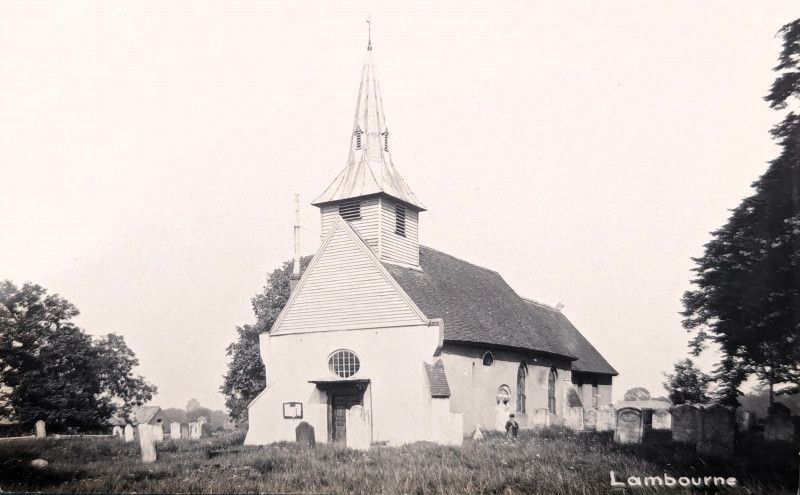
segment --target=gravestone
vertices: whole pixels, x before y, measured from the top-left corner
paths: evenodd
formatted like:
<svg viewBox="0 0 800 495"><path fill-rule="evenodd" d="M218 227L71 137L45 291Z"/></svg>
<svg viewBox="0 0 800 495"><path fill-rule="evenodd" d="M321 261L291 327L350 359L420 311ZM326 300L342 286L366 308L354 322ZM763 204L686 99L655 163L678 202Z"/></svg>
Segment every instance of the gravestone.
<svg viewBox="0 0 800 495"><path fill-rule="evenodd" d="M507 402L499 401L498 402L495 407L495 419L494 426L495 430L500 431L505 431L505 424L509 417L509 415L512 411Z"/></svg>
<svg viewBox="0 0 800 495"><path fill-rule="evenodd" d="M597 407L597 414L596 431L600 432L603 431L611 431L615 430L616 420L616 411L614 406L610 404Z"/></svg>
<svg viewBox="0 0 800 495"><path fill-rule="evenodd" d="M733 411L719 404L715 404L702 410L701 416L702 420L702 424L699 438L697 444L697 452L702 454L720 457L729 457L733 454L735 430L735 420Z"/></svg>
<svg viewBox="0 0 800 495"><path fill-rule="evenodd" d="M302 420L295 429L296 437L296 441L298 444L310 447L315 447L315 434L314 427L308 423Z"/></svg>
<svg viewBox="0 0 800 495"><path fill-rule="evenodd" d="M35 424L35 434L36 438L45 438L46 436L45 422L42 420L38 420Z"/></svg>
<svg viewBox="0 0 800 495"><path fill-rule="evenodd" d="M672 411L672 442L691 444L696 444L700 437L701 423L701 411L697 407L687 404L683 404L675 407Z"/></svg>
<svg viewBox="0 0 800 495"><path fill-rule="evenodd" d="M155 424L157 425L152 425L153 429L153 433L154 441L157 443L163 442L164 434L162 424Z"/></svg>
<svg viewBox="0 0 800 495"><path fill-rule="evenodd" d="M123 435L123 431L121 427L119 426L114 426L112 430L112 435L115 437L122 437Z"/></svg>
<svg viewBox="0 0 800 495"><path fill-rule="evenodd" d="M141 449L142 461L146 463L156 462L156 454L154 432L154 426L147 424L138 424L139 441Z"/></svg>
<svg viewBox="0 0 800 495"><path fill-rule="evenodd" d="M654 410L652 414L652 430L670 430L672 425L672 421L671 414L668 410L664 409Z"/></svg>
<svg viewBox="0 0 800 495"><path fill-rule="evenodd" d="M132 442L134 439L134 431L133 427L129 424L126 424L124 430L124 436L125 442Z"/></svg>
<svg viewBox="0 0 800 495"><path fill-rule="evenodd" d="M584 411L584 429L593 431L597 430L598 410L593 408Z"/></svg>
<svg viewBox="0 0 800 495"><path fill-rule="evenodd" d="M201 424L200 425L200 437L203 438L209 438L212 436L211 433L211 425L208 423L203 423Z"/></svg>
<svg viewBox="0 0 800 495"><path fill-rule="evenodd" d="M751 411L737 410L736 413L736 422L738 431L742 432L746 432L752 430L755 426L756 418L755 413Z"/></svg>
<svg viewBox="0 0 800 495"><path fill-rule="evenodd" d="M189 425L189 436L191 440L200 439L201 437L201 427L199 423L197 422L190 422Z"/></svg>
<svg viewBox="0 0 800 495"><path fill-rule="evenodd" d="M197 419L197 423L201 425L207 423L208 421L208 419L204 416L199 416Z"/></svg>
<svg viewBox="0 0 800 495"><path fill-rule="evenodd" d="M584 430L584 411L582 407L566 407L565 410L565 426L570 429L574 431L580 431Z"/></svg>
<svg viewBox="0 0 800 495"><path fill-rule="evenodd" d="M481 431L481 427L479 423L476 423L476 426L472 436L473 441L474 440L479 441L484 439L484 436Z"/></svg>
<svg viewBox="0 0 800 495"><path fill-rule="evenodd" d="M190 433L190 427L188 423L180 423L180 438L183 439L189 439L191 438Z"/></svg>
<svg viewBox="0 0 800 495"><path fill-rule="evenodd" d="M617 411L617 418L614 436L614 441L622 444L641 443L643 435L643 416L641 410L629 407L625 407Z"/></svg>
<svg viewBox="0 0 800 495"><path fill-rule="evenodd" d="M180 423L176 422L172 422L170 425L170 439L172 440L176 440L181 438L181 427Z"/></svg>
<svg viewBox="0 0 800 495"><path fill-rule="evenodd" d="M355 405L346 411L346 447L359 450L369 450L371 441L369 418L362 405Z"/></svg>
<svg viewBox="0 0 800 495"><path fill-rule="evenodd" d="M778 412L767 416L764 426L764 440L772 442L776 441L789 442L795 441L796 436L796 424L788 413L788 411L778 410Z"/></svg>

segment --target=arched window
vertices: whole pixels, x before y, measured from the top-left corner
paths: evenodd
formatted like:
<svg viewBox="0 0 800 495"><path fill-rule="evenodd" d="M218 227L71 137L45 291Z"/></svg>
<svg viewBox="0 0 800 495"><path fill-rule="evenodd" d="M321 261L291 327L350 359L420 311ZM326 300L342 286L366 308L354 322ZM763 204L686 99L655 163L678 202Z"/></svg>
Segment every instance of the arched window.
<svg viewBox="0 0 800 495"><path fill-rule="evenodd" d="M492 365L494 360L493 357L492 353L487 351L483 356L483 365L486 366L490 366Z"/></svg>
<svg viewBox="0 0 800 495"><path fill-rule="evenodd" d="M517 376L517 400L516 411L521 413L525 413L526 409L526 392L525 394L527 372L527 368L524 362L519 365Z"/></svg>
<svg viewBox="0 0 800 495"><path fill-rule="evenodd" d="M358 356L350 350L337 350L328 358L328 365L331 372L342 378L348 378L357 373L360 368L360 362Z"/></svg>
<svg viewBox="0 0 800 495"><path fill-rule="evenodd" d="M557 371L555 367L551 367L549 374L548 381L548 409L551 414L556 414L556 390L555 388L557 376Z"/></svg>

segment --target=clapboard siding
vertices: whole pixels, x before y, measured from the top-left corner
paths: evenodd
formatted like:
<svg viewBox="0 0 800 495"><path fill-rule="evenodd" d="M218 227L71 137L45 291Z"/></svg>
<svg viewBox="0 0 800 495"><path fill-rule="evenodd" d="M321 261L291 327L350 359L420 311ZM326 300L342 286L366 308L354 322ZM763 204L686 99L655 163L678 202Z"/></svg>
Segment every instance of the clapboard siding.
<svg viewBox="0 0 800 495"><path fill-rule="evenodd" d="M351 220L349 223L371 248L376 254L378 250L379 220L380 198L378 196L359 200L361 204L360 210L361 214L361 218L357 220ZM325 206L321 210L322 222L322 237L325 238L332 227L335 221L339 216L338 207L338 203Z"/></svg>
<svg viewBox="0 0 800 495"><path fill-rule="evenodd" d="M418 211L406 207L405 230L405 236L398 235L395 231L396 225L396 217L395 206L397 202L390 198L382 198L381 256L381 260L398 262L418 266L419 262L418 223Z"/></svg>
<svg viewBox="0 0 800 495"><path fill-rule="evenodd" d="M377 261L364 251L363 244L346 228L345 221L341 221L330 226L333 231L329 240L323 246L298 287L296 292L273 331L277 334L415 325L425 322L411 302L402 295ZM346 224L352 226L354 221Z"/></svg>

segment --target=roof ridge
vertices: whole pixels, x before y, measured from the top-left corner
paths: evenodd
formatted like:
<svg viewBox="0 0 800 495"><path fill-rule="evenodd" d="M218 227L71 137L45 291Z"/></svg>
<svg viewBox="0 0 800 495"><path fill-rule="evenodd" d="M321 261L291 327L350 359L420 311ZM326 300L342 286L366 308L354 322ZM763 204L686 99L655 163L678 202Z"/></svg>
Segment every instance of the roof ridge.
<svg viewBox="0 0 800 495"><path fill-rule="evenodd" d="M490 269L462 259L434 248L420 244L420 248L428 249L449 257L458 261L468 264L472 266L495 274L500 275L500 273L496 270Z"/></svg>
<svg viewBox="0 0 800 495"><path fill-rule="evenodd" d="M550 309L561 314L563 313L555 307L545 303L540 302L525 296L520 295L521 299L523 299L525 302L533 304L542 307L546 309Z"/></svg>

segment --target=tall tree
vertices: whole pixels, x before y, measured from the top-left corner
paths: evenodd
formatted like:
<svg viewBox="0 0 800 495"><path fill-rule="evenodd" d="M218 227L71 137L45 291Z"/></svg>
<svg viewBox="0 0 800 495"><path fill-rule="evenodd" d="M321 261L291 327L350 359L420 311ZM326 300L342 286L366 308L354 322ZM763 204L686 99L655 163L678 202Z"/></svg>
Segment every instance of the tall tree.
<svg viewBox="0 0 800 495"><path fill-rule="evenodd" d="M692 360L688 358L677 362L674 366L674 373L670 374L664 374L667 379L664 383L664 387L669 393L669 398L672 403L676 405L688 403L705 403L709 401L709 384L711 377L704 373L694 364Z"/></svg>
<svg viewBox="0 0 800 495"><path fill-rule="evenodd" d="M128 416L133 406L140 405L151 398L157 389L139 376L134 376L132 370L139 363L122 337L112 334L94 340L70 321L79 314L76 307L57 295L50 295L40 286L28 283L19 288L8 280L0 283L0 387L0 414L26 425L31 425L38 419L44 419L49 427L56 431L70 427L96 429L104 427L112 415Z"/></svg>
<svg viewBox="0 0 800 495"><path fill-rule="evenodd" d="M736 406L740 385L748 376L755 375L770 388L770 401L772 401L772 387L777 384L790 384L789 389L796 391L800 385L800 343L798 336L800 326L800 116L790 110L781 122L773 128L772 135L781 147L780 155L771 162L766 172L753 184L754 194L742 201L722 228L714 232L703 256L695 259L697 277L692 281L698 288L683 294L684 327L695 335L690 343L696 356L711 343L715 343L723 355L712 377L721 384L720 394L723 403ZM772 108L782 110L787 108L791 100L800 96L800 19L782 27L783 47L776 70L779 74L766 98Z"/></svg>
<svg viewBox="0 0 800 495"><path fill-rule="evenodd" d="M623 397L625 401L630 401L649 400L651 397L650 392L646 388L642 387L635 387L625 392L624 397Z"/></svg>
<svg viewBox="0 0 800 495"><path fill-rule="evenodd" d="M266 387L266 371L260 355L259 340L260 334L269 331L288 300L290 294L289 283L293 262L286 260L281 268L274 270L268 277L263 291L253 297L252 303L256 318L256 324L237 327L238 339L227 347L226 354L231 357L220 391L226 396L226 405L232 418L239 421L247 421L247 405ZM311 256L301 257L300 264L301 274L311 260Z"/></svg>

